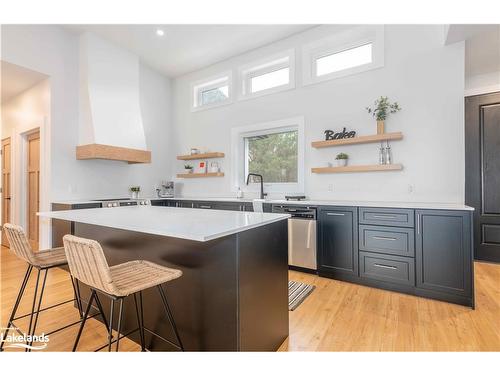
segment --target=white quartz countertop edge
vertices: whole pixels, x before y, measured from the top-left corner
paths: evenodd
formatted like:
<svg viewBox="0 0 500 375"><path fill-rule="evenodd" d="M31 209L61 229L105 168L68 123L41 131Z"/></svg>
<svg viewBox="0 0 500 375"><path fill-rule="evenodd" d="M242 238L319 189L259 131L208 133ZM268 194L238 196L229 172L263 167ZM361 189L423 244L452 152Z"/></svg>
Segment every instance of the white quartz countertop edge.
<svg viewBox="0 0 500 375"><path fill-rule="evenodd" d="M80 210L73 210L42 212L37 213L40 217L64 220L106 227L183 239L204 242L234 234L287 219L291 216L286 214L242 212L236 211L203 210L208 219L199 232L193 231L192 220L190 220L188 210L192 211L193 220L202 210L194 209L140 206L129 206L105 209L99 208ZM227 222L222 224L225 228L211 226L210 219L223 221L225 217ZM236 222L239 215L239 219L248 218L252 222L241 224ZM148 212L147 216L141 218L139 214ZM150 225L144 218L150 218ZM159 228L158 223L166 224ZM178 230L169 230L176 227ZM185 223L185 229L181 226Z"/></svg>

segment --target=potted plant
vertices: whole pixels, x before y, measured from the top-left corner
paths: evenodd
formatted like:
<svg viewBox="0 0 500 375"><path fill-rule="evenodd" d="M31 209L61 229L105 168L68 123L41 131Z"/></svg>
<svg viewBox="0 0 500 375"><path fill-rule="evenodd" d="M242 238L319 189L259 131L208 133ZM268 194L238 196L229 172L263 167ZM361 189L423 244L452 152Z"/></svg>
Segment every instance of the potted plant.
<svg viewBox="0 0 500 375"><path fill-rule="evenodd" d="M347 165L348 155L344 153L338 153L335 159L337 161L337 165L340 167L344 167Z"/></svg>
<svg viewBox="0 0 500 375"><path fill-rule="evenodd" d="M140 186L133 186L129 188L131 189L130 190L132 194L132 199L138 199L138 197L140 190Z"/></svg>
<svg viewBox="0 0 500 375"><path fill-rule="evenodd" d="M391 103L389 102L388 97L381 96L379 99L375 100L374 104L374 108L366 107L366 110L376 118L377 122L377 134L384 134L384 122L390 114L398 112L401 108L397 102Z"/></svg>
<svg viewBox="0 0 500 375"><path fill-rule="evenodd" d="M184 167L185 173L189 173L188 174L193 172L193 166L189 164L188 164L184 165Z"/></svg>

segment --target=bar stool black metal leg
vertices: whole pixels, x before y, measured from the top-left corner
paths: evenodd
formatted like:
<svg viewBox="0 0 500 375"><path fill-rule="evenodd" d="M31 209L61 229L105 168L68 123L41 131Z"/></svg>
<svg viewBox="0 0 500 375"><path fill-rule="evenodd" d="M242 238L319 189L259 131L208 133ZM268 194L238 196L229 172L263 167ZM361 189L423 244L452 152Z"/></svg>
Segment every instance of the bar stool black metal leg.
<svg viewBox="0 0 500 375"><path fill-rule="evenodd" d="M170 322L175 334L180 347L183 352L184 348L177 329L172 313L168 304L166 296L163 289L161 285L157 285L158 289L168 318Z"/></svg>
<svg viewBox="0 0 500 375"><path fill-rule="evenodd" d="M143 324L141 316L140 317L138 306L136 293L133 294L137 319L139 330L141 345L141 351L145 351L145 339L144 335Z"/></svg>
<svg viewBox="0 0 500 375"><path fill-rule="evenodd" d="M95 297L96 293L93 289L91 295L91 296L88 302L88 304L82 319L78 333L76 338L74 344L72 351L75 352L77 348L81 335L92 305L92 303Z"/></svg>
<svg viewBox="0 0 500 375"><path fill-rule="evenodd" d="M113 335L112 334L113 318L114 312L114 301L115 300L111 299L110 308L110 317L109 321L108 338L108 349L109 353L111 351L112 339Z"/></svg>
<svg viewBox="0 0 500 375"><path fill-rule="evenodd" d="M28 334L32 336L35 335L37 323L38 321L43 296L48 272L48 269L44 269L45 272L40 293L40 295L35 315L35 318L33 326L32 331ZM29 352L32 349L28 349Z"/></svg>
<svg viewBox="0 0 500 375"><path fill-rule="evenodd" d="M101 303L98 295L96 291L95 298L95 300L101 316L102 316L103 322L103 324L106 326L104 327L108 327L108 322L104 312L104 310Z"/></svg>
<svg viewBox="0 0 500 375"><path fill-rule="evenodd" d="M33 267L30 265L28 265L26 272L13 308L8 322L6 326L6 329L4 333L4 338L8 337L8 333L10 330L11 325L15 317L19 305L23 295L31 273ZM0 352L1 350L2 352L5 341L1 341L0 346Z"/></svg>
<svg viewBox="0 0 500 375"><path fill-rule="evenodd" d="M118 319L117 332L116 348L115 351L118 352L119 350L119 344L121 327L123 315L123 304L124 298L120 298L119 315Z"/></svg>
<svg viewBox="0 0 500 375"><path fill-rule="evenodd" d="M78 281L74 279L72 275L70 275L70 277L74 293L75 299L80 317L81 319L83 316L83 310L79 293L76 288L75 283Z"/></svg>
<svg viewBox="0 0 500 375"><path fill-rule="evenodd" d="M30 334L32 327L33 319L38 292L39 281L40 277L40 269L37 269L37 276L36 283L35 287L33 300L29 323L28 334ZM24 350L27 352L28 351L28 347Z"/></svg>

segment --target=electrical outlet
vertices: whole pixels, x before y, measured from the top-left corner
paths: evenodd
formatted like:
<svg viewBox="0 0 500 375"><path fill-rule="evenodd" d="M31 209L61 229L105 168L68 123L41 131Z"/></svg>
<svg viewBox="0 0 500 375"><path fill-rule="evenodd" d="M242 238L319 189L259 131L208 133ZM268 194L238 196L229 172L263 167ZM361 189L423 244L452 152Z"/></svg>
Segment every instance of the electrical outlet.
<svg viewBox="0 0 500 375"><path fill-rule="evenodd" d="M408 193L413 193L415 190L415 185L411 184L408 184Z"/></svg>
<svg viewBox="0 0 500 375"><path fill-rule="evenodd" d="M327 189L329 192L333 192L334 190L333 184L328 184Z"/></svg>

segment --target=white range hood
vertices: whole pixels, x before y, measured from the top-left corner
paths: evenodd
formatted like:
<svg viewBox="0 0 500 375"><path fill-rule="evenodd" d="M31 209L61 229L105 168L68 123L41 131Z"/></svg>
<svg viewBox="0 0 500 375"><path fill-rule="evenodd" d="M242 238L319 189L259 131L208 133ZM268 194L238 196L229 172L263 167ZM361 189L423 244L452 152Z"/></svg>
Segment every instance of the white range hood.
<svg viewBox="0 0 500 375"><path fill-rule="evenodd" d="M88 32L81 35L80 40L80 99L79 144L77 148L77 159L104 159L125 161L131 163L148 163L151 159L151 152L147 151L139 98L139 60L137 56Z"/></svg>

